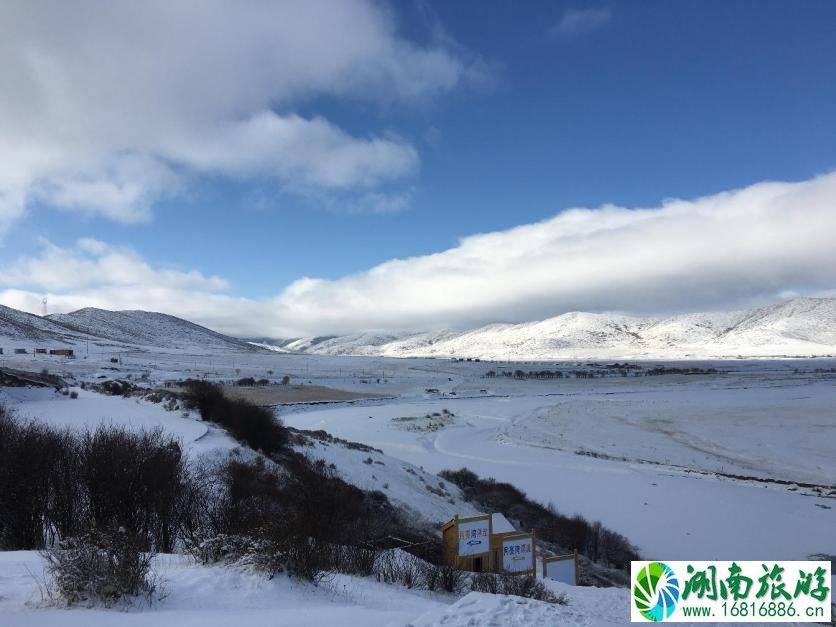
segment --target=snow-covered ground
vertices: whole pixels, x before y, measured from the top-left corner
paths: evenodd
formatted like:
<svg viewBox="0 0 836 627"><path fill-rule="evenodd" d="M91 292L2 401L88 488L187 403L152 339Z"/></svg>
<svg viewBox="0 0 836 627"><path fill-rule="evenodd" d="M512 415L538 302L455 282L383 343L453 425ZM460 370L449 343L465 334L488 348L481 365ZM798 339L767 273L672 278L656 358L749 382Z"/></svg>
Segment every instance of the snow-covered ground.
<svg viewBox="0 0 836 627"><path fill-rule="evenodd" d="M741 387L696 381L676 384L594 384L566 395L402 401L367 407L347 406L282 414L287 424L310 429L323 429L344 438L362 441L434 472L466 466L481 475L509 481L543 503L552 503L562 512L601 520L633 540L646 556L656 559L802 559L813 553L836 553L836 455L836 387L831 381L795 386ZM413 432L399 428L399 417L438 412L444 407L453 411L455 424L433 432ZM811 495L811 490L776 482L744 481L707 473L713 471L830 486L828 497ZM610 459L577 453L584 451L606 454Z"/></svg>
<svg viewBox="0 0 836 627"><path fill-rule="evenodd" d="M269 624L287 627L556 627L606 627L631 625L629 590L622 588L584 588L544 580L544 584L555 593L564 596L567 604L559 605L519 597L471 592L461 596L417 590L379 583L371 578L337 575L318 586L294 581L282 575L269 579L237 567L197 564L189 557L178 555L157 555L152 568L161 583L162 598L149 605L141 603L129 607L103 608L61 608L43 597L43 563L36 551L0 552L0 624L6 627L109 627L116 624L131 627L262 627Z"/></svg>
<svg viewBox="0 0 836 627"><path fill-rule="evenodd" d="M836 376L814 372L835 367L834 360L741 361L679 363L720 369L725 374L552 380L485 379L487 370L586 368L584 363L556 362L549 364L454 362L448 360L334 357L272 353L225 354L204 356L146 352L125 354L116 366L98 356L67 361L54 372L72 374L76 380L131 376L143 386L186 375L229 380L238 376L271 376L274 381L287 372L293 381L386 395L386 399L278 407L278 414L289 426L326 430L334 435L378 447L390 456L432 472L466 466L480 474L512 482L543 503L552 503L561 511L598 519L632 539L647 557L672 559L736 557L802 559L813 553L836 554L836 498ZM198 452L220 446L235 446L223 433L194 419L149 403L81 391L76 401L52 392L9 388L2 394L22 413L61 424L89 425L99 420L121 421L139 426L162 425ZM419 418L446 409L453 413L452 423L435 430L409 428L396 418ZM356 479L366 488L400 481L374 472ZM5 364L39 370L40 362L31 356L5 356ZM766 481L740 480L723 475L741 475ZM786 485L786 481L825 487Z"/></svg>
<svg viewBox="0 0 836 627"><path fill-rule="evenodd" d="M164 598L149 606L138 605L130 608L96 609L52 607L42 600L40 583L44 578L42 560L35 551L0 552L0 623L5 627L51 627L55 625L87 627L133 626L226 627L233 625L244 627L271 625L315 627L342 625L353 627L396 625L406 625L414 618L434 609L442 609L454 601L455 597L381 584L371 579L339 575L319 586L296 582L283 575L270 579L233 567L197 564L189 557L177 555L158 555L153 566L154 572L163 583Z"/></svg>
<svg viewBox="0 0 836 627"><path fill-rule="evenodd" d="M0 402L21 418L41 420L57 427L67 427L81 431L95 428L101 424L121 426L136 430L150 430L158 427L181 441L189 453L195 455L215 450L219 448L228 450L237 446L236 442L221 429L201 421L197 412L166 411L161 405L134 398L125 398L121 396L110 396L75 388L78 398L74 399L48 388L14 388L0 388Z"/></svg>
<svg viewBox="0 0 836 627"><path fill-rule="evenodd" d="M366 489L379 489L433 523L476 512L455 487L434 475L442 469L468 467L481 475L512 482L533 497L568 514L579 513L624 533L651 559L803 559L814 553L836 554L836 376L814 370L834 368L834 359L700 362L677 365L719 368L723 374L711 375L539 380L484 377L487 371L591 368L585 362L497 363L234 352L204 354L145 350L120 353L116 365L105 352L70 360L31 355L3 356L1 365L38 371L45 366L75 382L128 377L142 386L192 376L218 380L257 375L276 380L288 373L294 382L379 394L387 398L279 406L276 413L289 425L307 429L324 429L335 436L380 448L383 454L317 441L306 453L334 464L346 480ZM228 568L198 566L179 556L160 557L160 571L168 581L166 598L148 611L62 610L37 607L37 586L27 571L37 572L38 558L32 553L0 553L0 625L113 624L116 615L120 624L292 624L398 625L463 624L462 615L484 623L525 624L625 624L629 620L626 590L569 589L570 605L558 608L482 595L455 598L399 589L362 579L339 577L324 591L279 578L269 582ZM3 388L0 400L24 416L78 429L105 422L140 428L160 426L182 440L191 455L228 450L236 445L224 432L189 415L134 398L109 397L80 389L76 400L47 389Z"/></svg>

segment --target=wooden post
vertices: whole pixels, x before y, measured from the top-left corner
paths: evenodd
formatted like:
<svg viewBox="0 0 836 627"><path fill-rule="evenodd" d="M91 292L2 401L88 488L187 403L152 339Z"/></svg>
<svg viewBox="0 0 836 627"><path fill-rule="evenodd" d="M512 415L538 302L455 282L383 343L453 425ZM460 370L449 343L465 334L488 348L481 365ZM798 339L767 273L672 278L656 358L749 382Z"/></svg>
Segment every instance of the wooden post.
<svg viewBox="0 0 836 627"><path fill-rule="evenodd" d="M577 549L574 549L573 551L575 567L575 583L576 587L578 585L579 563L578 557L578 553Z"/></svg>
<svg viewBox="0 0 836 627"><path fill-rule="evenodd" d="M532 560L531 575L536 578L536 531L532 528L530 532L531 533L532 553Z"/></svg>

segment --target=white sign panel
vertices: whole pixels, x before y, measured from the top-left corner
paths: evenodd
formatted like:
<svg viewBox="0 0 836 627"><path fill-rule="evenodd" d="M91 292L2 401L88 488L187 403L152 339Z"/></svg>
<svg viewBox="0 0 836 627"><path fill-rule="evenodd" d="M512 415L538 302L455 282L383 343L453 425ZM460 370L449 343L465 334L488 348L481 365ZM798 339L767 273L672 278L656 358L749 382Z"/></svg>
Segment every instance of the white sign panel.
<svg viewBox="0 0 836 627"><path fill-rule="evenodd" d="M507 572L514 572L529 571L533 569L533 546L532 539L530 536L526 538L503 540L503 569Z"/></svg>
<svg viewBox="0 0 836 627"><path fill-rule="evenodd" d="M576 585L576 574L575 569L576 563L573 555L571 558L546 562L546 577L564 583L571 585Z"/></svg>
<svg viewBox="0 0 836 627"><path fill-rule="evenodd" d="M460 522L458 525L458 555L463 556L483 554L489 552L489 519L484 519L468 522Z"/></svg>

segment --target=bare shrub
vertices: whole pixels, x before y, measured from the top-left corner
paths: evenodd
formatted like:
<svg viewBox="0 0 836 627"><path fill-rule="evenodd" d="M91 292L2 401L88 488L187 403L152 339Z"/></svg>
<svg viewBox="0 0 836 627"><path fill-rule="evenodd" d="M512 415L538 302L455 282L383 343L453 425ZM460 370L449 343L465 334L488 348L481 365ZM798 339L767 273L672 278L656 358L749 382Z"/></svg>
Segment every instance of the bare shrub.
<svg viewBox="0 0 836 627"><path fill-rule="evenodd" d="M497 576L498 584L498 588L501 594L513 595L558 604L566 604L566 598L562 595L557 595L550 590L540 581L534 575L515 575L504 573Z"/></svg>
<svg viewBox="0 0 836 627"><path fill-rule="evenodd" d="M178 498L187 474L182 452L178 442L158 429L146 432L135 433L121 427L105 426L83 436L81 444L80 480L89 502L91 529L126 528L142 541L145 549L169 552L173 550L179 525Z"/></svg>
<svg viewBox="0 0 836 627"><path fill-rule="evenodd" d="M289 437L288 431L274 415L272 410L255 405L243 399L229 399L225 397L218 386L204 381L190 380L183 383L187 389L186 398L190 407L198 409L203 419L217 423L228 431L232 437L254 450L260 451L269 456L286 449Z"/></svg>
<svg viewBox="0 0 836 627"><path fill-rule="evenodd" d="M365 547L352 545L335 545L332 549L332 563L331 567L338 572L359 576L368 576L374 574L379 551L373 550Z"/></svg>
<svg viewBox="0 0 836 627"><path fill-rule="evenodd" d="M210 564L228 561L235 561L248 554L252 553L256 550L253 539L247 536L220 534L201 540L198 544L187 544L187 551L197 560L204 564Z"/></svg>
<svg viewBox="0 0 836 627"><path fill-rule="evenodd" d="M409 588L419 587L424 584L424 571L425 563L417 557L400 550L389 550L380 554L375 564L375 573L379 581L391 584L399 584Z"/></svg>
<svg viewBox="0 0 836 627"><path fill-rule="evenodd" d="M79 536L91 531L123 527L143 542L143 548L171 552L183 527L185 498L191 478L178 443L160 430L136 433L110 426L80 435L32 421L18 421L0 409L0 547L7 549L38 549L64 538Z"/></svg>
<svg viewBox="0 0 836 627"><path fill-rule="evenodd" d="M82 504L78 497L75 479L74 441L67 431L60 431L33 421L20 421L0 406L0 501L0 547L11 550L23 550L43 548L46 535L76 533Z"/></svg>
<svg viewBox="0 0 836 627"><path fill-rule="evenodd" d="M282 555L288 574L298 579L316 584L328 578L333 562L333 556L330 547L313 538L300 538L278 547L277 555Z"/></svg>
<svg viewBox="0 0 836 627"><path fill-rule="evenodd" d="M498 594L500 587L498 576L492 573L475 573L471 578L470 582L471 590L479 592L494 594Z"/></svg>
<svg viewBox="0 0 836 627"><path fill-rule="evenodd" d="M440 590L455 594L461 592L464 588L468 576L466 572L459 570L453 566L444 564L428 564L423 567L422 578L423 585L427 590L434 591Z"/></svg>
<svg viewBox="0 0 836 627"><path fill-rule="evenodd" d="M55 547L44 551L43 555L47 563L46 568L55 592L60 599L69 604L85 603L92 605L100 604L108 606L127 597L141 596L150 603L157 585L150 573L152 554L141 552L141 542L123 529L107 533L92 533L62 541Z"/></svg>
<svg viewBox="0 0 836 627"><path fill-rule="evenodd" d="M559 595L554 593L535 577L531 575L515 575L507 573L498 574L490 573L476 573L470 577L470 590L494 594L504 594L524 597L551 603L566 604L566 599L564 595Z"/></svg>

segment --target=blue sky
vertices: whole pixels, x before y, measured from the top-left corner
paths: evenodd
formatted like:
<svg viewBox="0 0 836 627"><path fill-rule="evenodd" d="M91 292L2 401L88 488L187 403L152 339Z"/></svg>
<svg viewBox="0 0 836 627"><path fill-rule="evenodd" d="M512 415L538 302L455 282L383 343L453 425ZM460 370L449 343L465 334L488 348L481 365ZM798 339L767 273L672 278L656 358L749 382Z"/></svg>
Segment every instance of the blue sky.
<svg viewBox="0 0 836 627"><path fill-rule="evenodd" d="M365 10L382 14L381 39L441 54L458 69L455 79L433 85L433 75L394 91L390 79L357 79L357 67L345 69L346 88L305 87L258 101L276 114L322 119L353 138L390 140L406 162L397 172L375 164L371 182L296 184L293 168L276 179L269 169L206 165L193 157L182 166L170 150L160 161L171 166L179 178L175 186L155 182L144 203L142 219L125 218L125 208L86 210L79 198L40 190L63 185L54 170L25 175L20 209L8 210L0 263L13 270L4 282L8 290L50 294L59 309L86 303L107 305L106 286L88 282L74 290L42 279L26 264L43 256L44 240L72 256L80 239L90 238L127 251L153 268L222 277L225 297L270 301L301 277L339 281L392 259L427 255L455 248L462 237L537 223L571 207L659 208L667 198L695 199L768 181L803 182L836 170L836 4L829 2L596 2L433 2L366 5ZM664 311L764 300L783 292L828 290L832 277L795 275L767 286L741 278L738 298L732 290L688 301L660 297L654 308ZM543 295L519 301L520 318L581 305L625 309L624 300L561 298L540 305ZM88 172L72 170L72 177L97 177L110 160L138 148L135 138L107 147ZM415 321L425 325L468 323L492 318L451 312ZM272 319L245 331L317 331ZM387 198L398 207L382 212L370 207L368 193ZM33 298L15 295L3 301L32 309ZM329 46L318 32L301 49ZM24 4L18 16L3 21L5 29L28 18ZM200 119L205 103L194 101L184 108ZM514 317L514 304L505 303L498 318ZM27 35L37 42L50 35L36 27ZM144 112L125 111L124 124L129 125ZM112 306L130 305L136 300L113 298ZM321 330L341 326L326 316ZM135 89L165 89L153 81ZM833 216L829 197L821 215ZM247 2L228 10L249 11ZM157 156L163 149L142 147ZM384 317L374 325L391 326Z"/></svg>

